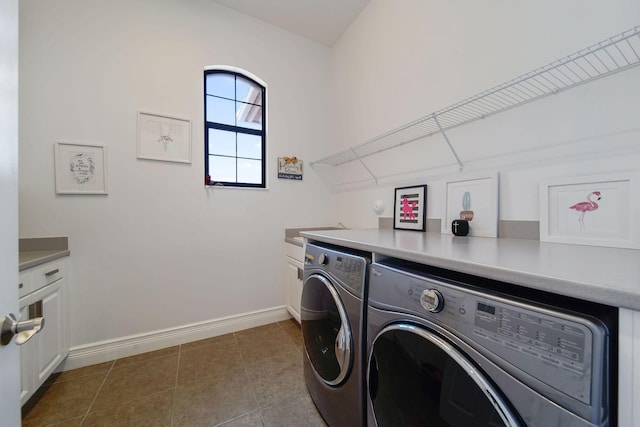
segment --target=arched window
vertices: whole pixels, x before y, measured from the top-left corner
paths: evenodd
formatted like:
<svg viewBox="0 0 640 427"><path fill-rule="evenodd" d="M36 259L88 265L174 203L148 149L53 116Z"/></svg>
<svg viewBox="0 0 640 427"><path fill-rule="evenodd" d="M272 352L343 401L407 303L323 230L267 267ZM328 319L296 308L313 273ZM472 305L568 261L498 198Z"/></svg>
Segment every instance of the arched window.
<svg viewBox="0 0 640 427"><path fill-rule="evenodd" d="M205 185L266 188L266 85L258 81L256 77L250 76L245 71L230 67L211 67L204 70L205 104Z"/></svg>

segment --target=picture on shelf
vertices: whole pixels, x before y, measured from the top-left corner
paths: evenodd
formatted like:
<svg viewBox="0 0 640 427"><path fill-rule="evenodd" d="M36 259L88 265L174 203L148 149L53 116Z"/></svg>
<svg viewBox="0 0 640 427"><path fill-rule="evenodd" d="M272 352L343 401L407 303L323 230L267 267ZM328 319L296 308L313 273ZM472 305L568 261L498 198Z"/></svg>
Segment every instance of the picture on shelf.
<svg viewBox="0 0 640 427"><path fill-rule="evenodd" d="M452 234L451 225L455 220L463 220L468 221L468 236L497 237L498 207L498 174L496 173L477 174L458 176L445 180L446 195L444 220L442 224L442 233Z"/></svg>
<svg viewBox="0 0 640 427"><path fill-rule="evenodd" d="M636 172L554 179L541 183L540 192L540 240L551 242L629 248L640 248L640 228L633 219L632 212L638 212L639 201L631 196L638 191L633 189L640 177Z"/></svg>
<svg viewBox="0 0 640 427"><path fill-rule="evenodd" d="M394 218L394 229L400 229L422 231L426 231L426 208L427 185L418 186L395 188Z"/></svg>

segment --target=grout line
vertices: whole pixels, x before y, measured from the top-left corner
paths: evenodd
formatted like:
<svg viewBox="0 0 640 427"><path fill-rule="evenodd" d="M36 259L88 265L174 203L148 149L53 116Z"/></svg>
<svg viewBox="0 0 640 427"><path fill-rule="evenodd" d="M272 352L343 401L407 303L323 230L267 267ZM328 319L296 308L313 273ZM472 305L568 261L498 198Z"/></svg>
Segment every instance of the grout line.
<svg viewBox="0 0 640 427"><path fill-rule="evenodd" d="M178 382L178 378L180 367L182 348L182 344L180 344L178 351L178 359L176 367L176 372L175 376L174 389L172 399L170 417L170 426L173 427L174 423L174 418L176 403L177 390Z"/></svg>
<svg viewBox="0 0 640 427"><path fill-rule="evenodd" d="M86 412L82 418L80 425L82 426L86 420L87 417L96 401L98 396L102 390L105 384L115 365L116 360L113 360L110 368L97 391Z"/></svg>
<svg viewBox="0 0 640 427"><path fill-rule="evenodd" d="M240 419L254 413L258 413L258 415L263 426L264 426L264 421L262 417L258 412L267 407L271 405L268 405L264 407L257 407L257 409L242 414L226 420L220 423L214 425L213 427L221 427L227 425L232 422L236 420Z"/></svg>

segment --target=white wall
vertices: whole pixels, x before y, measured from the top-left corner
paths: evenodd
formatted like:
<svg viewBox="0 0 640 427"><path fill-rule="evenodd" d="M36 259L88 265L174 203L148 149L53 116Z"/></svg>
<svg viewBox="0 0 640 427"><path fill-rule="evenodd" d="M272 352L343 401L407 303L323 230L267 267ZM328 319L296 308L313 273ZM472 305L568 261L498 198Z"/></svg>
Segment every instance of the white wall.
<svg viewBox="0 0 640 427"><path fill-rule="evenodd" d="M23 0L20 4L20 237L69 236L73 275L71 294L71 344L75 346L284 305L283 240L286 227L330 225L329 192L314 174L307 170L301 183L276 179L276 157L293 155L305 161L318 157L328 138L329 84L329 49L223 7L209 0L51 0ZM203 183L203 68L218 63L244 68L268 84L268 190L205 189ZM108 152L108 196L55 195L53 149L55 141L106 145ZM169 163L136 159L136 112L140 110L192 119L193 164Z"/></svg>
<svg viewBox="0 0 640 427"><path fill-rule="evenodd" d="M322 157L360 143L528 72L640 24L640 4L635 0L604 2L593 0L514 2L503 0L484 2L468 1L373 0L332 48L331 69L332 147L326 147ZM640 71L639 67L447 132L464 165L464 171L495 170L500 172L500 218L508 220L539 220L538 182L546 178L602 173L636 168L640 158L640 125L636 117L640 107ZM425 169L409 179L391 176L380 185L336 193L334 197L334 217L349 227L376 227L378 218L371 209L375 200L382 199L388 207L382 216L392 216L393 187L408 184L428 184L428 218L441 218L443 206L442 178L459 173L457 164L440 136L434 136L426 143L415 143L380 157L378 173L392 173L406 163L408 170Z"/></svg>
<svg viewBox="0 0 640 427"><path fill-rule="evenodd" d="M308 166L302 183L276 179L276 157L296 155L307 163L361 142L517 76L640 23L640 6L636 0L543 2L373 0L331 50L205 0L150 0L101 2L97 0L22 0L20 19L20 237L70 236L73 273L71 296L72 346L80 345L283 305L283 228L343 224L349 227L376 227L377 219L371 208L375 200L384 199L390 217L394 186L426 182L429 186L427 217L441 217L442 175L458 171L440 139L408 155L433 168L416 179L332 194ZM498 169L501 174L501 219L538 220L537 181L546 177L577 175L635 168L638 163L640 70L634 69L452 131L450 136L468 170ZM225 64L247 69L269 84L269 190L203 189L202 70L206 65ZM55 196L53 150L54 141L103 144L108 148L109 196ZM136 112L141 110L193 119L193 163L189 165L136 160Z"/></svg>

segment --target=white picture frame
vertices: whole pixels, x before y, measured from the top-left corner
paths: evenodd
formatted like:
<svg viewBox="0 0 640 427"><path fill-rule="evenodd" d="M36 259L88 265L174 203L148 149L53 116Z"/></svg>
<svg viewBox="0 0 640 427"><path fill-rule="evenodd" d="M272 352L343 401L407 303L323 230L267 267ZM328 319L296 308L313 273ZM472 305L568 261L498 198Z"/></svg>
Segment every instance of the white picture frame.
<svg viewBox="0 0 640 427"><path fill-rule="evenodd" d="M575 177L566 177L546 180L540 183L540 241L547 242L640 249L640 230L637 220L640 214L640 202L637 197L640 173L631 171L627 173L616 173Z"/></svg>
<svg viewBox="0 0 640 427"><path fill-rule="evenodd" d="M445 203L441 230L443 234L452 234L451 223L458 219L467 219L469 223L469 236L491 237L496 238L498 233L499 172L482 173L458 175L444 180Z"/></svg>
<svg viewBox="0 0 640 427"><path fill-rule="evenodd" d="M55 180L56 194L82 194L89 195L93 194L102 195L108 194L107 183L107 158L106 149L103 145L83 144L60 142L56 142L54 146Z"/></svg>
<svg viewBox="0 0 640 427"><path fill-rule="evenodd" d="M192 163L191 134L191 120L164 115L140 111L139 110L137 118L137 158L144 159L171 162L188 163Z"/></svg>

